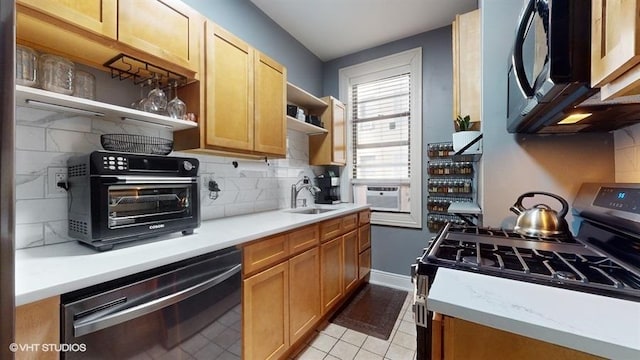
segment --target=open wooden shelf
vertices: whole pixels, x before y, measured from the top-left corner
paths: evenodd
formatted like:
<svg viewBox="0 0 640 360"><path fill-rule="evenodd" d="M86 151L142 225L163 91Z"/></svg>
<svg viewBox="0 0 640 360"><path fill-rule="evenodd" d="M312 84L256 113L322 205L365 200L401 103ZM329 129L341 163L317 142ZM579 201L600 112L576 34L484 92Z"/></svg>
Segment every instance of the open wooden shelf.
<svg viewBox="0 0 640 360"><path fill-rule="evenodd" d="M309 123L304 122L290 116L287 116L287 128L305 133L309 135L315 135L319 134L328 133L328 130L314 125Z"/></svg>

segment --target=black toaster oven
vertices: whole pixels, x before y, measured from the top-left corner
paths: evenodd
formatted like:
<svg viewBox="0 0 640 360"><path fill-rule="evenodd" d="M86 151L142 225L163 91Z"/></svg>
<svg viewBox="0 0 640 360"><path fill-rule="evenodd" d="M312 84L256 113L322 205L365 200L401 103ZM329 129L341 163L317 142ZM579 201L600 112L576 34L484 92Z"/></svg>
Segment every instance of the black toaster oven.
<svg viewBox="0 0 640 360"><path fill-rule="evenodd" d="M114 244L180 231L184 234L189 234L200 225L198 159L189 158L102 151L95 151L89 154L72 157L68 160L68 218L68 235L98 250L112 249Z"/></svg>

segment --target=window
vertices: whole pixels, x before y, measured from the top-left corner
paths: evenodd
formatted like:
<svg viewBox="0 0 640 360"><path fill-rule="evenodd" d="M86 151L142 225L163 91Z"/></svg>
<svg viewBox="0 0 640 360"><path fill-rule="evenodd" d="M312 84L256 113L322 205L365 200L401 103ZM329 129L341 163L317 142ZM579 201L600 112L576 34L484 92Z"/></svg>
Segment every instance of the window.
<svg viewBox="0 0 640 360"><path fill-rule="evenodd" d="M341 69L339 73L340 89L340 98L346 101L349 126L348 137L352 145L348 150L349 163L343 174L349 174L351 184L344 184L349 190L352 186L355 201L372 204L372 223L376 224L418 228L422 226L421 211L422 203L421 199L422 127L421 91L422 83L421 70L422 66L421 49L419 48ZM380 194L380 206L376 206L373 201L378 201L368 195L375 193L366 189L385 189L384 195ZM389 196L394 196L399 201L390 201Z"/></svg>
<svg viewBox="0 0 640 360"><path fill-rule="evenodd" d="M351 118L353 139L352 178L357 179L372 180L395 179L408 181L410 177L410 154L409 150L410 120L410 72L396 76L353 85L351 89L351 104L352 111Z"/></svg>

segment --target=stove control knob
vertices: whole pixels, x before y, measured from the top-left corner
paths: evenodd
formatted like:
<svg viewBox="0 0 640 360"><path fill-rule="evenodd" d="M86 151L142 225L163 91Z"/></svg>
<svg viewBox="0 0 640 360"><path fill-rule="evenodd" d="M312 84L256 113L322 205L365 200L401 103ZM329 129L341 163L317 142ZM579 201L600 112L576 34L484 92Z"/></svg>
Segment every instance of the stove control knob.
<svg viewBox="0 0 640 360"><path fill-rule="evenodd" d="M183 162L183 166L186 171L191 171L194 167L194 166L190 161L186 160L184 161Z"/></svg>

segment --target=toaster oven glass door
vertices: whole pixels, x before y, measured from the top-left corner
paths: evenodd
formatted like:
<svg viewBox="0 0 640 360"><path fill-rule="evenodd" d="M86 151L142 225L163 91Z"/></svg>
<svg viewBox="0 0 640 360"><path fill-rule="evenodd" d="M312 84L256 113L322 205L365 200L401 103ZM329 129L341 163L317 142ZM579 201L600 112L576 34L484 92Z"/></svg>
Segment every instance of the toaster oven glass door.
<svg viewBox="0 0 640 360"><path fill-rule="evenodd" d="M135 225L144 224L191 216L192 210L192 202L191 185L116 185L108 187L108 228L113 229Z"/></svg>

